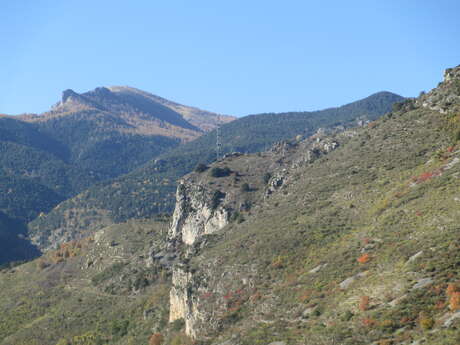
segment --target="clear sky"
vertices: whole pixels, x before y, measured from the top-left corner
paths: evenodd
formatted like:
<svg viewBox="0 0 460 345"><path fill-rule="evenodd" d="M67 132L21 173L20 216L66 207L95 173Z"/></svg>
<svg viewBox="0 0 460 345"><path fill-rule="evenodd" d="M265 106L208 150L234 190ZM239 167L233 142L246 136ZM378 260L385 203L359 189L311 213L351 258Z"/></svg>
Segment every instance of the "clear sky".
<svg viewBox="0 0 460 345"><path fill-rule="evenodd" d="M442 78L443 69L460 64L460 0L449 0L307 1L235 0L229 1L209 0L132 0L128 1L106 0L0 0L0 113L16 114L26 112L41 113L58 101L63 90L70 88L80 93L100 86L129 85L187 105L192 105L216 112L240 116L252 113L318 109L345 104L382 90L391 91L406 96L416 96L422 90L433 89Z"/></svg>

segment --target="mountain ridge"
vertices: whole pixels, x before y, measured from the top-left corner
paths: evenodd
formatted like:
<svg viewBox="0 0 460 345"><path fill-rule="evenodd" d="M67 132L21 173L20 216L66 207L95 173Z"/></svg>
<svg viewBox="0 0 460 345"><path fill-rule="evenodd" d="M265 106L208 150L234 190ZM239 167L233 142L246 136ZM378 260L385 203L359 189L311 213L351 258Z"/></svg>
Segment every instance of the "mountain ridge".
<svg viewBox="0 0 460 345"><path fill-rule="evenodd" d="M31 239L45 249L51 244L45 237L51 236L53 242L57 241L53 233L60 233L63 240L69 240L75 236L85 236L92 232L94 227L99 228L114 222L122 222L132 218L152 217L158 214L172 212L177 179L191 171L200 163L208 164L216 159L216 132L211 132L195 140L167 152L125 176L98 185L83 192L72 199L67 200L44 217L38 218L29 224ZM401 96L390 93L376 93L362 100L340 107L314 112L250 115L221 126L219 130L222 144L221 153L224 154L236 151L247 152L256 152L264 150L276 141L298 136L311 136L321 127L332 128L336 126L348 127L372 121L390 110L394 102L404 100ZM79 210L73 214L70 210Z"/></svg>
<svg viewBox="0 0 460 345"><path fill-rule="evenodd" d="M97 183L126 173L175 146L203 135L207 129L232 120L232 117L218 116L210 112L203 111L195 116L204 124L203 130L186 121L181 114L150 99L145 91L142 97L137 97L115 93L104 87L79 94L69 89L63 92L61 100L49 111L39 115L30 114L19 116L0 116L0 211L13 221L7 223L16 226L18 234L23 231L25 223L49 211L58 204ZM5 224L0 224L0 232L13 234ZM10 260L22 260L15 256Z"/></svg>
<svg viewBox="0 0 460 345"><path fill-rule="evenodd" d="M146 121L147 119L160 121L157 124L150 123L150 126L165 123L173 126L172 129L178 130L178 127L189 130L199 132L203 132L208 131L223 123L227 123L235 119L231 116L218 114L192 107L187 106L170 101L166 99L132 87L124 86L112 86L108 87L98 87L91 91L80 93L75 92L71 89L64 90L60 101L53 106L51 110L39 115L28 114L15 116L18 119L29 122L46 121L54 117L60 117L69 115L80 111L89 110L96 110L113 114L117 114L122 117L135 127L132 121L125 117L124 113L128 112L131 117L138 117ZM183 135L187 134L186 140L193 138L193 134L186 131ZM187 122L190 120L195 123ZM144 131L143 134L149 134Z"/></svg>

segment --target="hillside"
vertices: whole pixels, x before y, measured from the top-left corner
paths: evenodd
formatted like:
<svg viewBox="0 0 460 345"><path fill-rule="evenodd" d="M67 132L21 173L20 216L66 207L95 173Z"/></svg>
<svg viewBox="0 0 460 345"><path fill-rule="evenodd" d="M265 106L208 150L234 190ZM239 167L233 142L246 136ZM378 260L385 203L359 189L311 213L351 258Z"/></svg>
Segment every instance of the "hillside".
<svg viewBox="0 0 460 345"><path fill-rule="evenodd" d="M157 102L151 94L131 88L118 88L113 92L104 87L80 94L70 90L63 91L62 100L49 111L40 115L0 116L0 209L6 216L25 224L43 213L47 213L58 204L97 183L126 173L186 141L196 138L217 125L231 121L232 117L219 115L187 106L181 106L182 112L192 113L203 128L196 126L188 121L178 112Z"/></svg>
<svg viewBox="0 0 460 345"><path fill-rule="evenodd" d="M116 179L92 187L73 198L65 201L46 215L36 219L29 224L30 235L34 243L43 248L48 248L64 241L87 236L96 229L133 218L148 218L159 214L172 212L177 179L191 171L200 163L208 164L216 159L216 134L215 130L193 141L180 146L163 154L131 173ZM297 136L308 137L320 129L326 130L339 130L374 120L385 113L390 111L393 104L404 98L388 92L381 92L341 107L312 112L297 112L274 114L251 115L221 126L220 131L222 146L222 153L238 152L257 152L265 150L277 141Z"/></svg>
<svg viewBox="0 0 460 345"><path fill-rule="evenodd" d="M215 344L267 344L277 341L288 344L457 344L460 339L459 231L460 119L460 68L446 72L445 82L428 94L400 105L393 112L363 128L322 137L316 136L301 142L286 142L261 155L234 156L210 167L209 171L192 174L183 179L178 189L176 207L169 235L172 247L183 254L182 262L174 267L170 300L170 321L185 319L185 331L190 337Z"/></svg>
<svg viewBox="0 0 460 345"><path fill-rule="evenodd" d="M182 178L177 189L175 210L171 222L134 220L102 229L86 239L62 245L42 258L0 273L0 344L81 345L111 344L216 345L359 345L363 344L388 345L457 345L460 341L460 214L458 205L460 198L460 66L446 71L444 82L424 96L397 104L392 112L362 127L316 134L275 144L270 150L255 154L234 154Z"/></svg>
<svg viewBox="0 0 460 345"><path fill-rule="evenodd" d="M9 345L18 344L40 345L51 344L68 345L67 338L74 344L94 344L111 343L142 344L152 333L152 322L163 320L164 326L168 313L168 278L161 266L154 264L147 268L147 255L149 246L154 243L159 246L163 243L167 229L167 222L129 222L128 223L104 229L94 237L78 242L68 243L58 250L49 252L35 261L10 269L0 271L0 284L2 288L0 292L0 343ZM120 275L127 277L120 279Z"/></svg>

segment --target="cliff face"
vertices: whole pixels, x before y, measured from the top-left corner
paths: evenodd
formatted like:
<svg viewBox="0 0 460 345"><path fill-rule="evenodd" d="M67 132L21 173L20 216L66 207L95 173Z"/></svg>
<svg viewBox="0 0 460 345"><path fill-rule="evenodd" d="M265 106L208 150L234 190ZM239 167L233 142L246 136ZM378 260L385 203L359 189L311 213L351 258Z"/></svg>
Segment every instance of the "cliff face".
<svg viewBox="0 0 460 345"><path fill-rule="evenodd" d="M189 184L181 182L177 188L176 199L176 206L174 211L172 225L169 234L169 238L181 241L188 245L192 245L197 239L206 234L210 234L223 228L228 223L229 217L229 213L221 203L226 196L223 194L217 194L201 185Z"/></svg>
<svg viewBox="0 0 460 345"><path fill-rule="evenodd" d="M225 194L210 190L205 185L182 181L178 187L176 197L176 206L168 236L170 242L182 247L183 261L186 261L195 254L192 246L205 235L211 234L223 228L228 224L230 214L225 205ZM185 323L185 331L188 336L196 338L201 334L208 333L210 329L215 328L215 319L202 306L201 298L209 293L206 288L207 282L207 271L201 267L199 272L192 273L185 263L179 263L172 268L172 287L170 293L170 314L169 321L173 322L179 319L183 319Z"/></svg>
<svg viewBox="0 0 460 345"><path fill-rule="evenodd" d="M191 174L181 179L176 194L176 204L170 229L168 233L169 249L178 258L172 268L172 287L170 291L170 311L169 322L184 319L186 334L193 338L206 338L216 334L235 318L242 304L251 302L257 310L255 301L251 300L252 296L257 295L256 282L261 271L257 264L228 264L219 258L207 261L203 256L209 246L207 235L216 235L220 243L221 230L228 232L260 209L266 200L276 198L280 191L284 191L295 179L293 172L304 167L339 147L338 140L319 134L303 141L299 140L278 143L267 153L256 155L233 154L220 161L204 172ZM226 172L219 175L215 170Z"/></svg>
<svg viewBox="0 0 460 345"><path fill-rule="evenodd" d="M228 265L218 260L207 263L203 263L199 270L192 273L183 267L177 267L173 269L172 287L170 293L170 322L180 319L184 320L186 334L193 338L205 339L214 336L228 324L243 303L250 303L250 298L256 292L255 283L258 273L256 266L250 265Z"/></svg>
<svg viewBox="0 0 460 345"><path fill-rule="evenodd" d="M169 321L172 322L179 319L183 319L186 321L187 333L191 333L194 328L194 309L191 292L187 287L191 282L192 277L191 273L177 267L173 270L172 287L170 293L170 312Z"/></svg>

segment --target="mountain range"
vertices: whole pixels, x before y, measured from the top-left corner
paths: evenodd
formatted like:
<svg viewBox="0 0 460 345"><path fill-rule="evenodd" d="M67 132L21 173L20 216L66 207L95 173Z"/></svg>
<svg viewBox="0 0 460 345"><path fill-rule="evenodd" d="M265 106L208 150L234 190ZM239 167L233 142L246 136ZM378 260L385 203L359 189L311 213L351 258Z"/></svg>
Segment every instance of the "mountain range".
<svg viewBox="0 0 460 345"><path fill-rule="evenodd" d="M42 249L48 249L67 241L88 236L97 229L134 218L150 218L173 211L176 180L193 169L199 164L208 164L216 159L216 131L211 131L195 140L188 142L166 151L147 163L125 175L96 184L92 186L70 199L65 200L47 213L29 223L29 232L32 242ZM380 92L362 100L339 107L315 112L296 112L273 114L250 115L220 126L219 134L222 145L220 149L222 155L233 152L256 152L263 151L277 141L297 136L308 137L323 127L322 131L337 130L371 121L391 110L392 104L404 98L388 92Z"/></svg>
<svg viewBox="0 0 460 345"><path fill-rule="evenodd" d="M58 204L95 184L124 174L142 165L160 154L185 142L189 141L218 126L235 119L230 116L225 116L178 104L136 89L127 87L101 87L91 91L79 94L71 90L64 91L61 100L49 111L39 115L0 116L0 213L8 224L17 224L0 231L4 234L8 233L9 240L2 245L2 257L11 256L10 260L22 259L30 257L28 250L22 255L5 253L15 240L15 233L26 235L25 224L40 215L47 213Z"/></svg>
<svg viewBox="0 0 460 345"><path fill-rule="evenodd" d="M443 81L430 92L395 103L384 115L366 113L359 108L353 115L338 108L322 112L254 115L221 126L224 155L215 160L215 134L210 133L161 155L130 173L96 185L57 206L29 225L31 238L37 237L44 252L35 260L0 270L0 345L130 345L134 344L163 345L368 345L457 345L460 341L460 216L458 204L460 200L460 70L459 66L446 70ZM151 175L173 191L173 207L149 210L150 200L142 200L142 195L169 195L156 187L147 188ZM109 200L127 200L118 219L109 213L123 208L110 206ZM95 227L99 206L105 211L107 223ZM184 169L177 173L178 181L169 180L174 167ZM81 217L87 217L88 225L71 226ZM66 225L59 219L66 214L81 214L65 218ZM100 196L111 190L116 191L107 198Z"/></svg>

